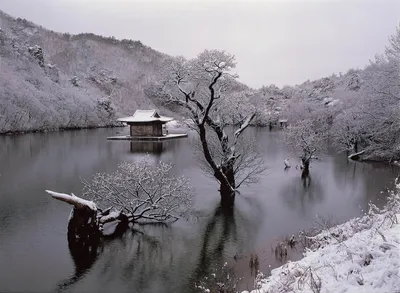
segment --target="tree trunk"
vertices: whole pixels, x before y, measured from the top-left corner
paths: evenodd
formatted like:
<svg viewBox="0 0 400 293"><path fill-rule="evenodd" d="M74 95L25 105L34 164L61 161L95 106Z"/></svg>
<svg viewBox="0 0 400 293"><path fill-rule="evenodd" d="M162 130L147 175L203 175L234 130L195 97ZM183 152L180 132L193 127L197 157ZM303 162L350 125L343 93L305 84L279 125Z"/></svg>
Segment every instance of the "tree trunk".
<svg viewBox="0 0 400 293"><path fill-rule="evenodd" d="M206 137L206 130L204 125L198 125L199 129L199 133L200 139L202 143L203 152L206 160L211 167L214 171L214 177L219 181L220 185L221 205L225 207L233 207L234 203L235 194L234 190L236 186L235 182L234 169L235 159L229 159L219 168L213 159L209 149ZM226 148L223 153L227 152ZM222 136L221 132L218 136ZM222 143L223 147L224 149L224 143Z"/></svg>
<svg viewBox="0 0 400 293"><path fill-rule="evenodd" d="M236 187L235 183L235 179L234 175L233 166L228 166L230 167L223 167L222 170L229 183L228 185L224 179L225 178L220 178L219 180L220 184L221 206L226 207L230 207L234 205L235 193L233 189Z"/></svg>
<svg viewBox="0 0 400 293"><path fill-rule="evenodd" d="M358 141L356 140L354 144L354 149L355 153L358 153Z"/></svg>
<svg viewBox="0 0 400 293"><path fill-rule="evenodd" d="M71 212L70 218L68 224L68 239L70 243L75 242L79 242L83 244L87 242L97 242L100 237L99 227L97 219L97 212L89 209L83 208L76 208L75 206Z"/></svg>
<svg viewBox="0 0 400 293"><path fill-rule="evenodd" d="M303 169L302 174L302 178L303 176L307 176L309 175L309 171L310 159L308 159L302 158Z"/></svg>
<svg viewBox="0 0 400 293"><path fill-rule="evenodd" d="M234 191L231 190L231 187L223 183L221 183L220 186L221 204L221 206L226 207L233 206L234 204L235 195Z"/></svg>
<svg viewBox="0 0 400 293"><path fill-rule="evenodd" d="M306 189L310 187L311 182L311 178L309 172L309 167L305 168L304 167L301 175L301 178L303 182L303 187Z"/></svg>

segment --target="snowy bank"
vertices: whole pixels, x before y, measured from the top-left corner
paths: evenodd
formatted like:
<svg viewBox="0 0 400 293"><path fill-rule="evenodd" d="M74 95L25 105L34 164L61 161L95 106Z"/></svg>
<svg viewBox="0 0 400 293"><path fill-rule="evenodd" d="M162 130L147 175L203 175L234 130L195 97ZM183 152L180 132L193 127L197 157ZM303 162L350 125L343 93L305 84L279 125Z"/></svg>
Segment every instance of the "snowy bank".
<svg viewBox="0 0 400 293"><path fill-rule="evenodd" d="M167 123L166 122L167 128L172 129L188 129L193 127L194 125L193 121L189 119L186 119L182 121L174 120L171 121Z"/></svg>
<svg viewBox="0 0 400 293"><path fill-rule="evenodd" d="M256 285L258 289L251 291L251 293L304 292L400 292L400 286L400 198L399 194L400 184L396 184L396 191L391 193L386 206L381 210L371 204L368 212L364 217L353 219L345 223L323 231L310 239L312 244L302 260L295 262L290 262L272 271L271 276L264 278L261 274Z"/></svg>

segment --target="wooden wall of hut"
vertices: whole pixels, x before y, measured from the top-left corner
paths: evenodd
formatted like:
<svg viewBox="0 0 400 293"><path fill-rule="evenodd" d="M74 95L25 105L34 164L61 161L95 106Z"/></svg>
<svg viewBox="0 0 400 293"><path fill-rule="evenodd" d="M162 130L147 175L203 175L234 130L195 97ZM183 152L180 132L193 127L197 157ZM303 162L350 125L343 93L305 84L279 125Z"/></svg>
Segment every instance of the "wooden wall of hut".
<svg viewBox="0 0 400 293"><path fill-rule="evenodd" d="M133 136L152 136L156 137L161 136L163 135L162 130L162 123L157 123L152 122L148 123L140 123L130 124L130 135Z"/></svg>

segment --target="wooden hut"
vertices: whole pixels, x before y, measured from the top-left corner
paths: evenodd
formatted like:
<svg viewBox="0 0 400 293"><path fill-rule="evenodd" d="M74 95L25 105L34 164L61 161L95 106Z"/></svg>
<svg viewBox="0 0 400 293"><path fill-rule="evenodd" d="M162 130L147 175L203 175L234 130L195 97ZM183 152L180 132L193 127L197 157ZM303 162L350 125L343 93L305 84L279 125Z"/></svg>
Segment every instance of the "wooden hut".
<svg viewBox="0 0 400 293"><path fill-rule="evenodd" d="M170 121L175 120L170 117L161 116L156 110L136 110L134 114L130 116L118 119L118 121L126 123L130 126L130 137L159 137L163 136L163 125Z"/></svg>

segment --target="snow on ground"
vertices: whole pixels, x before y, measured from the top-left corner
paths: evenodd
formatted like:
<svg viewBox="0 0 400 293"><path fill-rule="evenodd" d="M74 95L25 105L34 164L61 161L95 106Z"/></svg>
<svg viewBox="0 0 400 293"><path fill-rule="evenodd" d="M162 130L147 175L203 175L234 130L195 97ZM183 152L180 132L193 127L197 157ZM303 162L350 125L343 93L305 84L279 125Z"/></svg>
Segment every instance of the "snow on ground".
<svg viewBox="0 0 400 293"><path fill-rule="evenodd" d="M182 121L174 120L171 121L167 123L166 122L167 128L172 129L182 128L186 129L191 127L192 125L193 127L193 121L190 119L186 119Z"/></svg>
<svg viewBox="0 0 400 293"><path fill-rule="evenodd" d="M166 124L168 128L180 128L182 124L178 121L177 120L173 120L167 123Z"/></svg>
<svg viewBox="0 0 400 293"><path fill-rule="evenodd" d="M399 194L400 184L396 184L396 192L392 192L384 209L380 210L375 205L370 205L370 210L364 217L353 219L345 223L323 231L315 237L311 237L312 244L302 260L295 262L290 262L272 271L270 276L266 278L260 277L256 289L250 293L307 292L315 293L320 292L349 292L353 293L366 292L400 292L400 198Z"/></svg>

